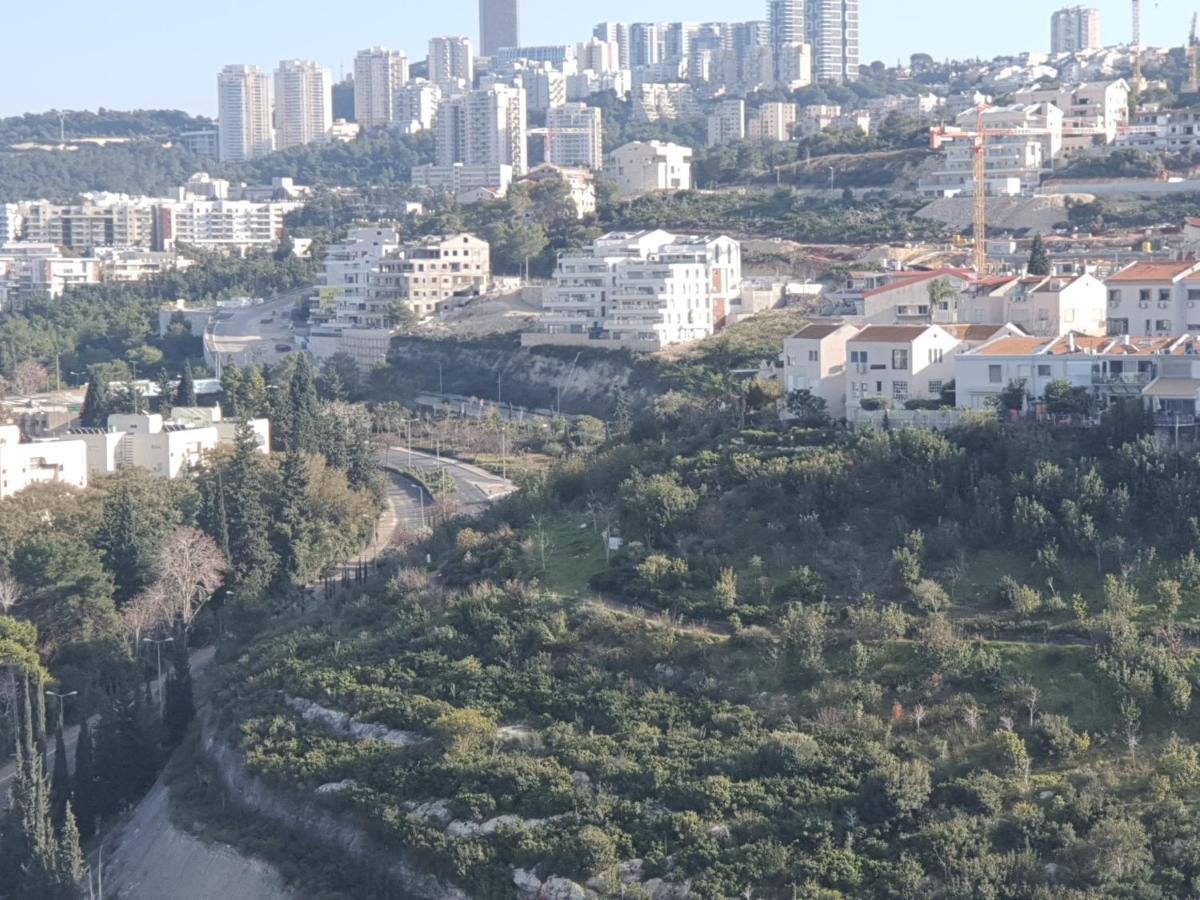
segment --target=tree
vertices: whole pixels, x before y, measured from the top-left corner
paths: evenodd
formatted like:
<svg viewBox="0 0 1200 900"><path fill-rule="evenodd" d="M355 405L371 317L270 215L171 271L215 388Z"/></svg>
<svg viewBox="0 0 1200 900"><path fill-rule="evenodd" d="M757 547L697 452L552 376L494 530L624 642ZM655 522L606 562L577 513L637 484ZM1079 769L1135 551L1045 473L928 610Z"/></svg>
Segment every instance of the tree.
<svg viewBox="0 0 1200 900"><path fill-rule="evenodd" d="M184 407L195 407L197 403L196 391L190 363L185 363L175 394L175 406Z"/></svg>
<svg viewBox="0 0 1200 900"><path fill-rule="evenodd" d="M1048 411L1056 415L1090 415L1093 408L1092 399L1086 388L1074 387L1067 379L1055 379L1047 384L1044 394L1044 398Z"/></svg>
<svg viewBox="0 0 1200 900"><path fill-rule="evenodd" d="M220 381L222 397L222 411L225 416L235 419L243 417L240 411L240 402L244 379L241 369L233 363L229 363L222 368Z"/></svg>
<svg viewBox="0 0 1200 900"><path fill-rule="evenodd" d="M1011 381L997 396L998 409L1003 413L1014 411L1019 412L1024 408L1027 396L1025 379L1021 378Z"/></svg>
<svg viewBox="0 0 1200 900"><path fill-rule="evenodd" d="M36 393L46 390L51 385L51 375L45 366L33 360L25 360L14 366L9 378L15 392L24 395Z"/></svg>
<svg viewBox="0 0 1200 900"><path fill-rule="evenodd" d="M63 828L69 804L71 789L66 747L62 729L58 727L55 734L55 757L50 789L50 811L52 822L56 828Z"/></svg>
<svg viewBox="0 0 1200 900"><path fill-rule="evenodd" d="M737 605L738 597L738 580L735 571L731 568L723 568L713 588L713 600L719 608L728 610L733 608Z"/></svg>
<svg viewBox="0 0 1200 900"><path fill-rule="evenodd" d="M1027 271L1029 275L1044 276L1049 276L1051 272L1050 259L1041 233L1037 232L1034 236L1027 265Z"/></svg>
<svg viewBox="0 0 1200 900"><path fill-rule="evenodd" d="M660 542L669 538L682 518L694 510L699 498L694 490L681 484L676 474L646 476L636 473L621 485L619 494L623 517L633 532L652 542Z"/></svg>
<svg viewBox="0 0 1200 900"><path fill-rule="evenodd" d="M195 713L194 695L188 655L183 642L178 640L172 643L173 666L166 680L163 716L163 725L166 730L166 737L169 744L178 744L182 739Z"/></svg>
<svg viewBox="0 0 1200 900"><path fill-rule="evenodd" d="M165 489L161 478L136 469L131 469L113 476L104 482L106 489L100 525L92 542L102 555L106 569L112 574L115 586L114 596L118 604L126 603L150 584L162 539L181 521L178 490L173 487Z"/></svg>
<svg viewBox="0 0 1200 900"><path fill-rule="evenodd" d="M802 427L822 427L828 424L829 420L826 401L807 389L801 389L788 393L787 398L787 412L798 420Z"/></svg>
<svg viewBox="0 0 1200 900"><path fill-rule="evenodd" d="M271 518L267 497L272 486L267 460L259 451L256 434L247 422L241 422L237 429L232 453L211 463L202 474L200 481L205 531L217 541L227 537L232 557L227 579L242 601L258 597L274 578L278 559L270 546Z"/></svg>
<svg viewBox="0 0 1200 900"><path fill-rule="evenodd" d="M94 371L89 380L80 414L80 422L82 426L93 428L107 428L107 419L112 410L113 400L109 395L107 381Z"/></svg>
<svg viewBox="0 0 1200 900"><path fill-rule="evenodd" d="M278 438L277 445L279 450L290 451L319 452L318 439L318 397L315 378L306 354L293 354L291 368L285 391L281 391L283 407L274 432Z"/></svg>
<svg viewBox="0 0 1200 900"><path fill-rule="evenodd" d="M186 645L185 637L199 612L221 585L227 563L212 537L197 529L185 526L176 529L164 540L157 557L155 588L167 610L171 621L177 629L177 642Z"/></svg>
<svg viewBox="0 0 1200 900"><path fill-rule="evenodd" d="M94 742L87 715L83 715L81 719L76 741L74 770L72 777L72 793L74 808L82 833L89 837L93 832L96 817L100 815L94 756Z"/></svg>
<svg viewBox="0 0 1200 900"><path fill-rule="evenodd" d="M944 279L936 279L929 284L927 290L929 301L930 309L936 311L949 311L953 312L956 308L959 295L959 291L951 281Z"/></svg>
<svg viewBox="0 0 1200 900"><path fill-rule="evenodd" d="M16 548L11 567L13 575L22 583L24 589L23 612L36 625L45 649L51 654L69 644L97 639L113 633L117 625L111 576L105 570L99 554L81 541L53 533L32 536Z"/></svg>
<svg viewBox="0 0 1200 900"><path fill-rule="evenodd" d="M317 380L318 391L322 399L335 401L351 399L357 396L361 389L361 372L358 364L354 357L344 352L338 352L327 358L322 364Z"/></svg>
<svg viewBox="0 0 1200 900"><path fill-rule="evenodd" d="M285 454L280 474L280 490L278 511L274 519L274 528L272 534L272 544L279 561L277 575L293 585L303 575L308 536L307 498L309 487L308 465L304 455L294 450Z"/></svg>
<svg viewBox="0 0 1200 900"><path fill-rule="evenodd" d="M237 391L236 416L243 418L254 418L264 416L268 411L267 386L260 367L253 365L244 370L242 379Z"/></svg>

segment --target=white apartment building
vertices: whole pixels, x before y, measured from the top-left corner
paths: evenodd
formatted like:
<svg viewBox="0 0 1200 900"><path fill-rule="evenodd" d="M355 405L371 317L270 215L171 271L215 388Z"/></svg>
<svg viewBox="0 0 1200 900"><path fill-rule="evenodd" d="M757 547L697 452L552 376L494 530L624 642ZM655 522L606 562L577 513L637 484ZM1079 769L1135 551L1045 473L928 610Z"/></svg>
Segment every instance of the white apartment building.
<svg viewBox="0 0 1200 900"><path fill-rule="evenodd" d="M614 44L617 49L617 69L629 69L631 64L629 56L630 44L630 32L628 24L617 22L603 22L593 27L593 36L597 41Z"/></svg>
<svg viewBox="0 0 1200 900"><path fill-rule="evenodd" d="M436 118L436 114L442 97L442 90L437 84L422 80L417 80L405 85L395 92L395 102L392 119L404 133L411 134L432 129Z"/></svg>
<svg viewBox="0 0 1200 900"><path fill-rule="evenodd" d="M782 357L783 369L782 375L785 394L801 390L806 390L825 401L828 414L835 419L846 418L847 380L846 376L847 342L860 331L860 326L840 321L809 324L785 340Z"/></svg>
<svg viewBox="0 0 1200 900"><path fill-rule="evenodd" d="M638 84L632 90L633 115L637 121L650 122L697 117L701 112L695 89L688 83L663 83L647 82Z"/></svg>
<svg viewBox="0 0 1200 900"><path fill-rule="evenodd" d="M354 83L355 119L364 130L386 125L392 121L397 104L396 94L409 80L409 63L406 54L384 47L374 47L357 52L354 64Z"/></svg>
<svg viewBox="0 0 1200 900"><path fill-rule="evenodd" d="M423 318L436 314L443 302L457 295L481 294L486 291L491 279L489 243L467 232L454 235L438 236L401 244L382 258L371 277L365 312L372 316L387 315L380 312L381 303L391 307L396 301L407 303L417 316Z"/></svg>
<svg viewBox="0 0 1200 900"><path fill-rule="evenodd" d="M604 176L615 183L620 197L626 199L657 191L691 190L691 164L692 150L669 142L651 141L635 141L614 150L604 168Z"/></svg>
<svg viewBox="0 0 1200 900"><path fill-rule="evenodd" d="M219 156L221 161L242 162L270 153L274 149L272 116L271 78L253 66L231 65L225 67L218 76Z"/></svg>
<svg viewBox="0 0 1200 900"><path fill-rule="evenodd" d="M89 258L65 257L57 246L50 244L26 243L11 243L0 246L0 310L20 307L31 300L60 297L69 286L100 283L102 273L100 260Z"/></svg>
<svg viewBox="0 0 1200 900"><path fill-rule="evenodd" d="M767 102L751 114L747 127L747 136L749 140L760 141L787 142L791 137L791 132L797 121L797 107L795 103L775 102Z"/></svg>
<svg viewBox="0 0 1200 900"><path fill-rule="evenodd" d="M203 129L194 131L183 132L178 135L178 144L185 151L204 158L215 160L219 159L220 150L219 129Z"/></svg>
<svg viewBox="0 0 1200 900"><path fill-rule="evenodd" d="M287 60L280 63L274 77L276 150L329 141L332 129L332 83L330 70L318 67L314 62L306 60Z"/></svg>
<svg viewBox="0 0 1200 900"><path fill-rule="evenodd" d="M812 44L814 81L842 84L849 81L857 81L859 77L859 0L806 0L805 5L807 43Z"/></svg>
<svg viewBox="0 0 1200 900"><path fill-rule="evenodd" d="M547 63L533 67L528 67L520 71L517 80L525 90L528 109L544 113L567 102L567 83L565 74Z"/></svg>
<svg viewBox="0 0 1200 900"><path fill-rule="evenodd" d="M787 43L774 50L775 58L776 85L786 90L796 90L811 85L814 79L814 69L813 46L808 43Z"/></svg>
<svg viewBox="0 0 1200 900"><path fill-rule="evenodd" d="M1076 6L1055 11L1051 17L1051 55L1072 54L1084 51L1098 50L1101 46L1100 29L1100 10Z"/></svg>
<svg viewBox="0 0 1200 900"><path fill-rule="evenodd" d="M43 201L26 202L17 205L22 212L21 240L54 244L78 253L85 253L97 247L151 247L154 241L156 199L100 192L82 194L74 204L56 204Z"/></svg>
<svg viewBox="0 0 1200 900"><path fill-rule="evenodd" d="M452 194L460 204L505 197L515 176L511 165L468 165L456 162L450 165L428 165L413 167L411 177L413 186Z"/></svg>
<svg viewBox="0 0 1200 900"><path fill-rule="evenodd" d="M158 249L169 250L182 245L238 253L275 246L283 235L285 215L304 204L295 201L257 202L242 200L183 200L162 203L157 209Z"/></svg>
<svg viewBox="0 0 1200 900"><path fill-rule="evenodd" d="M601 74L615 72L625 68L620 61L620 46L615 40L609 41L594 38L587 42L577 45L577 58L578 66L581 71L589 71Z"/></svg>
<svg viewBox="0 0 1200 900"><path fill-rule="evenodd" d="M1180 109L1167 109L1140 111L1133 118L1131 127L1122 131L1117 138L1118 144L1144 150L1172 153L1183 153L1200 151L1200 106Z"/></svg>
<svg viewBox="0 0 1200 900"><path fill-rule="evenodd" d="M582 343L601 339L642 349L656 349L678 342L696 340L713 333L741 286L740 244L727 237L676 236L662 230L634 233L614 232L595 240L590 253L568 254L560 257L553 284L544 297L543 327L548 335L576 335Z"/></svg>
<svg viewBox="0 0 1200 900"><path fill-rule="evenodd" d="M956 401L958 406L973 409L989 409L1004 389L1016 382L1024 382L1027 398L1042 398L1051 381L1066 380L1074 387L1085 389L1097 401L1103 403L1115 398L1137 397L1155 379L1158 355L1171 350L1176 338L1132 338L1128 336L1106 337L1070 332L1050 338L1002 335L957 356L955 360Z"/></svg>
<svg viewBox="0 0 1200 900"><path fill-rule="evenodd" d="M937 308L931 296L931 288L941 281L960 293L974 278L974 271L965 269L940 269L920 272L901 272L885 278L881 284L862 287L858 297L851 301L855 303L855 313L869 324L906 323L937 323L958 321L953 310L943 301L947 308Z"/></svg>
<svg viewBox="0 0 1200 900"><path fill-rule="evenodd" d="M1187 333L1200 335L1200 263L1192 259L1176 262L1138 262L1109 277L1105 282L1108 303L1107 328L1109 334L1129 334L1141 336L1166 336Z"/></svg>
<svg viewBox="0 0 1200 900"><path fill-rule="evenodd" d="M455 162L471 166L511 166L515 175L524 175L527 169L526 126L526 98L524 88L493 85L486 88L443 99L439 107L435 124L437 162L439 166L452 166Z"/></svg>
<svg viewBox="0 0 1200 900"><path fill-rule="evenodd" d="M82 488L87 486L88 473L86 444L79 440L40 441L21 443L19 426L0 424L0 499L8 498L33 485L52 483Z"/></svg>
<svg viewBox="0 0 1200 900"><path fill-rule="evenodd" d="M963 345L958 337L938 325L868 325L847 341L846 390L848 406L858 406L864 398L889 398L897 407L912 399L933 399L938 398L944 385L954 378L954 357Z"/></svg>
<svg viewBox="0 0 1200 900"><path fill-rule="evenodd" d="M745 101L741 99L728 99L719 102L707 119L708 147L714 147L733 142L744 140L746 135L745 118Z"/></svg>
<svg viewBox="0 0 1200 900"><path fill-rule="evenodd" d="M1029 88L1015 93L1012 98L1015 104L1027 105L1051 103L1063 112L1063 160L1092 148L1099 142L1110 144L1129 123L1129 86L1123 78L1116 80L1063 85L1057 88Z"/></svg>
<svg viewBox="0 0 1200 900"><path fill-rule="evenodd" d="M989 137L985 145L986 189L989 194L1000 195L1031 194L1040 184L1043 176L1050 174L1063 149L1063 111L1049 102L989 108L984 114L984 128L992 130L1006 130L1013 133ZM972 139L960 138L944 143L942 168L920 182L919 191L926 196L974 195L974 152ZM957 125L966 130L974 130L977 113L968 110L958 116Z"/></svg>
<svg viewBox="0 0 1200 900"><path fill-rule="evenodd" d="M463 36L434 37L429 43L427 60L428 68L428 79L439 87L443 93L456 93L471 89L474 82L474 57L470 40Z"/></svg>
<svg viewBox="0 0 1200 900"><path fill-rule="evenodd" d="M567 167L576 166L598 171L603 165L602 143L603 139L602 110L583 103L566 103L548 111L546 121L546 149L545 158L554 165Z"/></svg>

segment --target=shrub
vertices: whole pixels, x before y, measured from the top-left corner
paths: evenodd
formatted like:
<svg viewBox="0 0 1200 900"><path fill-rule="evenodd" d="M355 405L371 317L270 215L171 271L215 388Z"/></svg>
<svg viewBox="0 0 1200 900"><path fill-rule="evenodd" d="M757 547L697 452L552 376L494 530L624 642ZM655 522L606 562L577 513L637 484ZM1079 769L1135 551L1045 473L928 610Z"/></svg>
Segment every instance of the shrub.
<svg viewBox="0 0 1200 900"><path fill-rule="evenodd" d="M865 411L882 411L891 410L893 407L891 399L883 397L875 397L871 398L864 398L860 404L861 408Z"/></svg>

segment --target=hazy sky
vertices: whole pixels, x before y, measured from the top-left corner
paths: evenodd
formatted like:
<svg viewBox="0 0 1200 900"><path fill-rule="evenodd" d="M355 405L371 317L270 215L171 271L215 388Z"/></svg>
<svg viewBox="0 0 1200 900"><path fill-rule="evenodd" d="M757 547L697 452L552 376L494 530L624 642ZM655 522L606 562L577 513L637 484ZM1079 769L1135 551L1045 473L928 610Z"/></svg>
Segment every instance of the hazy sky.
<svg viewBox="0 0 1200 900"><path fill-rule="evenodd" d="M58 108L180 108L195 113L214 114L216 72L227 63L250 63L271 71L282 58L313 58L338 74L340 65L349 70L356 50L378 43L407 51L411 58L423 58L429 36L463 32L477 39L476 0L215 0L187 6L155 0L120 0L102 5L88 0L62 0L58 3L7 1L0 47L6 75L0 87L0 116ZM1049 49L1049 12L1063 3L1033 0L861 0L863 61L882 59L890 64L919 50L941 57L989 56L1026 49ZM522 43L569 43L587 38L596 21L716 21L764 18L765 1L677 0L522 0ZM1152 46L1180 46L1185 42L1193 5L1182 0L1145 0L1142 42ZM1130 0L1095 0L1091 5L1102 10L1102 39L1107 44L1130 40Z"/></svg>

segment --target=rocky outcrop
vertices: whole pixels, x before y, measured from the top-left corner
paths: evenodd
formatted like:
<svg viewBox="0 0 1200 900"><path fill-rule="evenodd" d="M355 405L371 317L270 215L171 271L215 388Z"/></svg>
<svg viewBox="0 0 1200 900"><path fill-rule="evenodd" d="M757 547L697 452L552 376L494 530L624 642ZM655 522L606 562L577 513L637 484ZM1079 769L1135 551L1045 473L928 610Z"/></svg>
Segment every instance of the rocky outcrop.
<svg viewBox="0 0 1200 900"><path fill-rule="evenodd" d="M305 721L321 725L338 734L358 740L374 740L400 747L407 747L425 742L426 738L411 732L390 729L379 723L363 723L353 720L348 714L327 708L303 698L289 697L285 700L289 707L298 712Z"/></svg>

